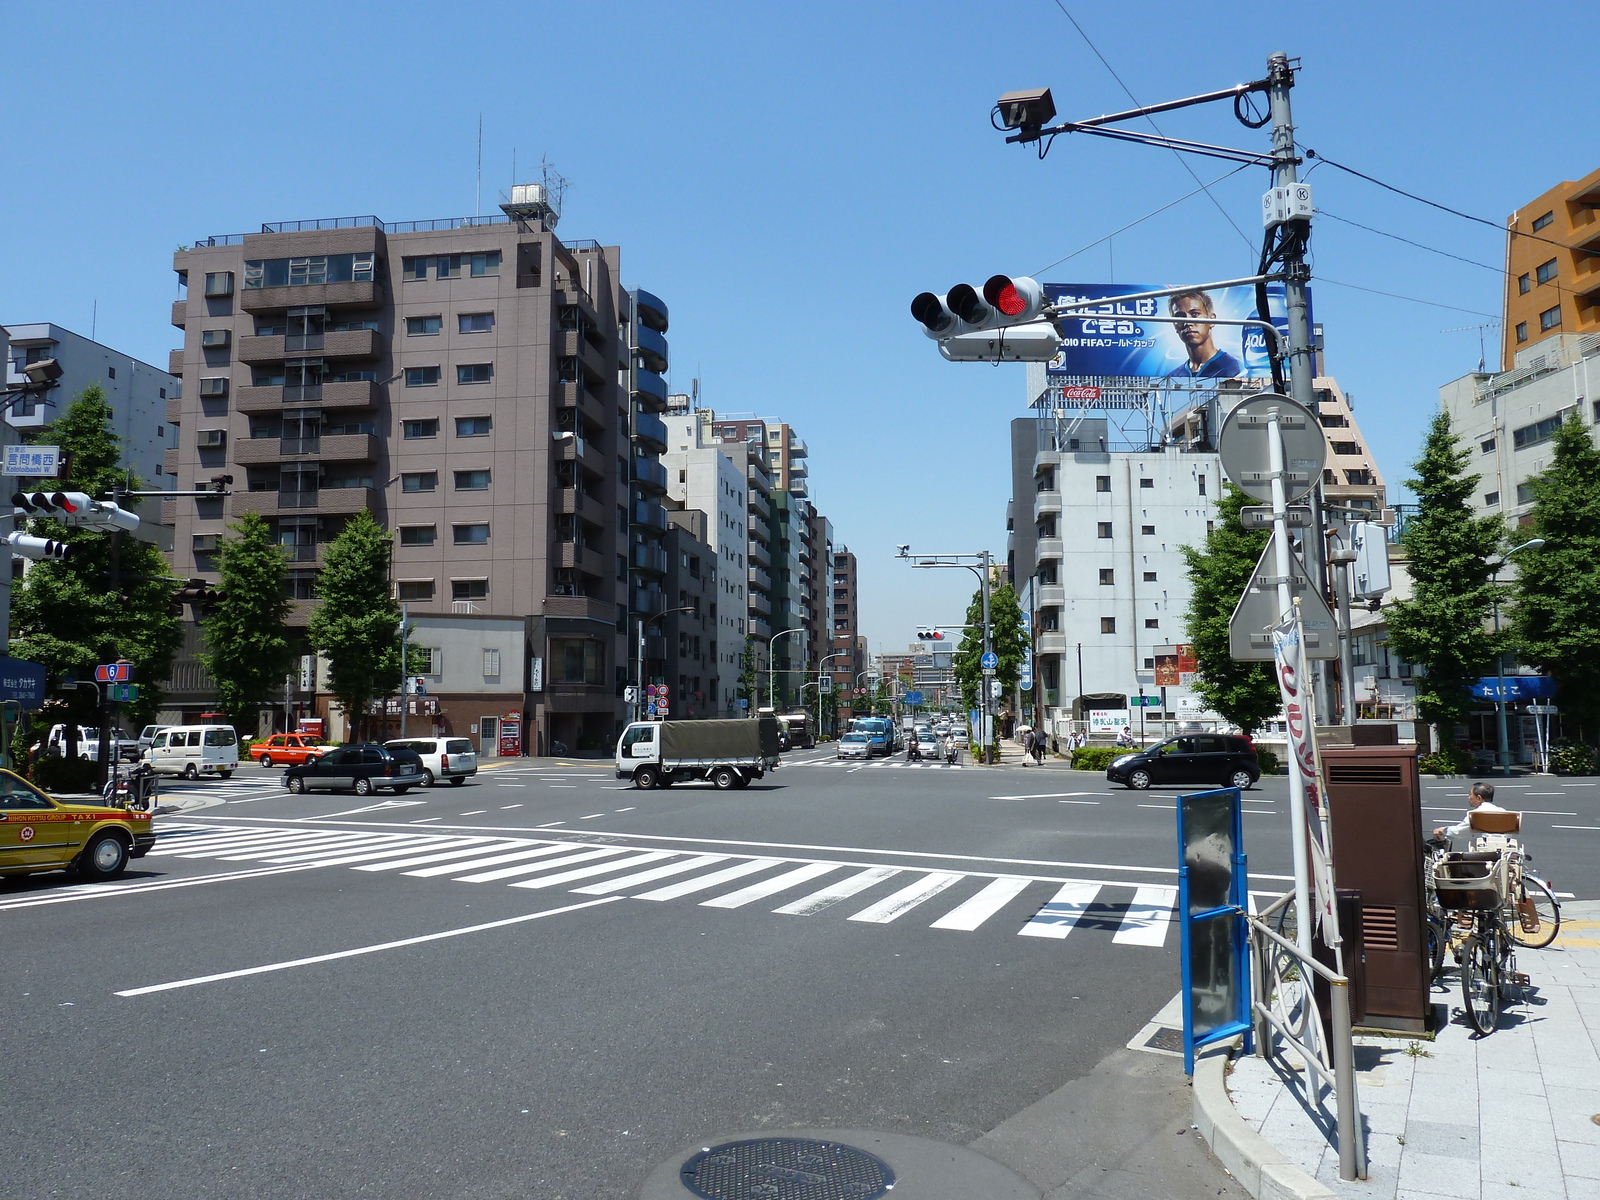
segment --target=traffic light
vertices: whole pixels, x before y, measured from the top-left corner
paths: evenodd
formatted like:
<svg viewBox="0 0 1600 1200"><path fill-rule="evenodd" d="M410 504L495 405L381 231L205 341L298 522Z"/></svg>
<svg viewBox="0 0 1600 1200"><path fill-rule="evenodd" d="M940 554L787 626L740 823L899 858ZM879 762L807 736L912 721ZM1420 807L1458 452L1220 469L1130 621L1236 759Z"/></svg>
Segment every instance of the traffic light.
<svg viewBox="0 0 1600 1200"><path fill-rule="evenodd" d="M13 554L33 560L67 560L71 553L71 546L64 542L32 536L19 532L13 532L5 536L5 540L9 543Z"/></svg>
<svg viewBox="0 0 1600 1200"><path fill-rule="evenodd" d="M14 506L33 516L49 517L70 525L136 532L140 525L140 518L111 501L98 501L83 492L40 492L29 493L19 492L12 496Z"/></svg>
<svg viewBox="0 0 1600 1200"><path fill-rule="evenodd" d="M918 640L929 641L939 641L944 640L945 636L944 632L936 628L930 627L919 627L917 634Z"/></svg>
<svg viewBox="0 0 1600 1200"><path fill-rule="evenodd" d="M173 615L182 616L184 604L193 605L198 613L202 613L214 607L217 602L226 598L227 593L216 588L203 578L192 577L172 596L172 607Z"/></svg>
<svg viewBox="0 0 1600 1200"><path fill-rule="evenodd" d="M965 334L1026 324L1036 321L1047 305L1042 286L1032 278L995 275L984 284L981 291L966 283L958 284L942 297L926 291L915 297L911 305L912 314L931 339L943 340Z"/></svg>

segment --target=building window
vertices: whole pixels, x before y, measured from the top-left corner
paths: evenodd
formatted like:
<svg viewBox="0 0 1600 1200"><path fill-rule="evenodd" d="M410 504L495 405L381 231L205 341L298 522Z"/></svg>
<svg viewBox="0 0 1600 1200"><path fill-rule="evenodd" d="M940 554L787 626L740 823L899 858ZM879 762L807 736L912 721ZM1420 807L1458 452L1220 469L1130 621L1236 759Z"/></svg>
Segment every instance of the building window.
<svg viewBox="0 0 1600 1200"><path fill-rule="evenodd" d="M284 594L286 598L296 600L316 599L316 585L317 577L315 572L291 571L284 578Z"/></svg>
<svg viewBox="0 0 1600 1200"><path fill-rule="evenodd" d="M455 421L456 433L457 437L471 437L488 436L492 430L492 418L487 416L479 417L458 417Z"/></svg>
<svg viewBox="0 0 1600 1200"><path fill-rule="evenodd" d="M1536 232L1540 231L1550 225L1553 221L1553 210L1552 210L1535 219L1532 224L1532 230Z"/></svg>
<svg viewBox="0 0 1600 1200"><path fill-rule="evenodd" d="M1528 483L1520 483L1517 488L1517 504L1524 505L1533 503L1536 499L1535 490L1532 484Z"/></svg>
<svg viewBox="0 0 1600 1200"><path fill-rule="evenodd" d="M1197 477L1198 490L1198 494L1202 496L1207 495L1207 480L1206 476L1202 475Z"/></svg>
<svg viewBox="0 0 1600 1200"><path fill-rule="evenodd" d="M1517 343L1522 343L1528 341L1528 327L1526 322L1519 322L1515 327L1515 335Z"/></svg>
<svg viewBox="0 0 1600 1200"><path fill-rule="evenodd" d="M1494 452L1498 441L1492 437L1480 443L1480 452L1486 454Z"/></svg>
<svg viewBox="0 0 1600 1200"><path fill-rule="evenodd" d="M114 366L108 366L108 376L111 380L116 378L116 370Z"/></svg>
<svg viewBox="0 0 1600 1200"><path fill-rule="evenodd" d="M1518 278L1518 288L1519 294L1527 294L1531 289L1531 278L1529 274L1523 273Z"/></svg>
<svg viewBox="0 0 1600 1200"><path fill-rule="evenodd" d="M1096 491L1099 493L1110 493L1111 489L1111 476L1096 476Z"/></svg>
<svg viewBox="0 0 1600 1200"><path fill-rule="evenodd" d="M1154 482L1153 478L1140 478L1139 483L1139 487L1142 489L1154 489Z"/></svg>
<svg viewBox="0 0 1600 1200"><path fill-rule="evenodd" d="M432 525L425 526L402 526L399 531L401 546L410 546L423 547L435 545L436 539L436 527Z"/></svg>
<svg viewBox="0 0 1600 1200"><path fill-rule="evenodd" d="M1515 450L1541 443L1550 439L1563 423L1566 413L1562 412L1532 424L1513 430L1513 441Z"/></svg>
<svg viewBox="0 0 1600 1200"><path fill-rule="evenodd" d="M474 523L453 525L453 540L455 545L474 545L487 544L489 540L490 525L486 523Z"/></svg>
<svg viewBox="0 0 1600 1200"><path fill-rule="evenodd" d="M425 602L433 600L435 592L435 584L433 580L417 581L398 581L398 599L403 602Z"/></svg>
<svg viewBox="0 0 1600 1200"><path fill-rule="evenodd" d="M210 377L200 379L199 394L204 397L220 397L227 396L229 391L229 379L225 377Z"/></svg>
<svg viewBox="0 0 1600 1200"><path fill-rule="evenodd" d="M434 261L436 278L441 279L456 278L460 276L462 255L451 255L449 256L438 256Z"/></svg>
<svg viewBox="0 0 1600 1200"><path fill-rule="evenodd" d="M440 378L440 368L436 366L406 368L405 373L405 387L427 387L438 386Z"/></svg>
<svg viewBox="0 0 1600 1200"><path fill-rule="evenodd" d="M464 314L458 314L458 331L463 334L493 331L494 325L494 315L491 311L486 313Z"/></svg>
<svg viewBox="0 0 1600 1200"><path fill-rule="evenodd" d="M1110 539L1113 535L1111 522L1097 522L1098 537L1102 539Z"/></svg>
<svg viewBox="0 0 1600 1200"><path fill-rule="evenodd" d="M205 285L204 296L209 297L225 297L233 295L233 272L214 272L205 274Z"/></svg>
<svg viewBox="0 0 1600 1200"><path fill-rule="evenodd" d="M549 670L555 683L562 684L594 685L604 683L604 659L602 643L594 639L572 638L553 638L550 642Z"/></svg>
<svg viewBox="0 0 1600 1200"><path fill-rule="evenodd" d="M470 256L470 275L475 276L490 276L498 274L501 260L501 252L476 253Z"/></svg>
<svg viewBox="0 0 1600 1200"><path fill-rule="evenodd" d="M1151 583L1157 582L1158 576L1156 571L1145 571L1142 576L1143 582Z"/></svg>
<svg viewBox="0 0 1600 1200"><path fill-rule="evenodd" d="M247 290L266 287L303 286L347 282L371 282L374 277L374 255L367 253L311 256L246 261L244 286Z"/></svg>
<svg viewBox="0 0 1600 1200"><path fill-rule="evenodd" d="M431 336L440 334L442 329L442 320L441 316L410 317L406 318L406 332L408 336Z"/></svg>
<svg viewBox="0 0 1600 1200"><path fill-rule="evenodd" d="M482 675L488 679L497 679L500 674L500 650L496 648L484 648L482 654Z"/></svg>
<svg viewBox="0 0 1600 1200"><path fill-rule="evenodd" d="M1099 570L1099 583L1103 586L1114 586L1115 580L1115 573L1114 569L1103 568Z"/></svg>
<svg viewBox="0 0 1600 1200"><path fill-rule="evenodd" d="M490 470L464 470L454 472L454 484L456 490L484 490L490 487Z"/></svg>
<svg viewBox="0 0 1600 1200"><path fill-rule="evenodd" d="M432 260L427 257L413 257L407 256L402 259L402 276L406 279L426 279L428 275L428 267Z"/></svg>
<svg viewBox="0 0 1600 1200"><path fill-rule="evenodd" d="M1329 445L1334 454L1348 456L1357 456L1361 454L1360 444L1350 441L1334 441Z"/></svg>
<svg viewBox="0 0 1600 1200"><path fill-rule="evenodd" d="M1557 277L1557 260L1553 258L1536 267L1535 276L1539 284L1544 285Z"/></svg>
<svg viewBox="0 0 1600 1200"><path fill-rule="evenodd" d="M1115 634L1116 630L1116 617L1102 617L1100 620L1101 630L1102 634Z"/></svg>
<svg viewBox="0 0 1600 1200"><path fill-rule="evenodd" d="M1500 500L1499 491L1485 493L1483 500L1485 507L1495 507L1499 505Z"/></svg>
<svg viewBox="0 0 1600 1200"><path fill-rule="evenodd" d="M1159 629L1159 619L1155 618L1146 618L1144 621L1144 628L1149 629Z"/></svg>
<svg viewBox="0 0 1600 1200"><path fill-rule="evenodd" d="M1559 303L1539 313L1539 324L1542 333L1557 327L1561 324L1561 309Z"/></svg>
<svg viewBox="0 0 1600 1200"><path fill-rule="evenodd" d="M402 492L411 493L431 492L436 490L438 477L436 471L401 473Z"/></svg>
<svg viewBox="0 0 1600 1200"><path fill-rule="evenodd" d="M439 420L435 419L427 419L406 420L402 422L403 438L408 440L437 438L439 430Z"/></svg>
<svg viewBox="0 0 1600 1200"><path fill-rule="evenodd" d="M469 364L457 366L457 384L469 384L486 383L492 381L493 371L493 364Z"/></svg>
<svg viewBox="0 0 1600 1200"><path fill-rule="evenodd" d="M453 579L451 583L453 601L469 601L487 599L487 579Z"/></svg>
<svg viewBox="0 0 1600 1200"><path fill-rule="evenodd" d="M1155 535L1156 529L1155 525L1141 525L1141 535L1146 536L1151 536Z"/></svg>

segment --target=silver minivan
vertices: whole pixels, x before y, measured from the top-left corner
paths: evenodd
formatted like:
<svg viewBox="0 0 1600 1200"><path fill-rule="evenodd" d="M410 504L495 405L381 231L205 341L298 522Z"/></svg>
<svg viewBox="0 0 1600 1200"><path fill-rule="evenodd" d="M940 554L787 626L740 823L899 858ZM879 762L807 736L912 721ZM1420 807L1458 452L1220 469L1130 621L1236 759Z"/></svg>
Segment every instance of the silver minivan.
<svg viewBox="0 0 1600 1200"><path fill-rule="evenodd" d="M448 780L452 785L459 786L478 772L476 756L470 739L455 737L427 737L390 740L384 744L387 749L405 749L413 751L421 757L426 780L425 786L432 786L437 782Z"/></svg>

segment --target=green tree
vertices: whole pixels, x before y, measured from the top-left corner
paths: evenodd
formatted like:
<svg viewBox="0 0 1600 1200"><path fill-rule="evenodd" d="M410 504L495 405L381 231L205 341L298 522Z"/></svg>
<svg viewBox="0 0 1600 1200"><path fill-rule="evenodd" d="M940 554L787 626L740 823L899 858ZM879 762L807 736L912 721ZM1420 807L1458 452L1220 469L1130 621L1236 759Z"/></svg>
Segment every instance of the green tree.
<svg viewBox="0 0 1600 1200"><path fill-rule="evenodd" d="M255 734L261 709L270 703L273 693L280 690L290 665L290 645L286 624L291 605L283 592L287 564L265 518L252 511L230 528L234 535L221 540L216 554L224 596L203 619L201 630L205 648L199 657L216 685L219 706L245 737Z"/></svg>
<svg viewBox="0 0 1600 1200"><path fill-rule="evenodd" d="M389 578L393 539L364 510L351 520L329 546L317 586L320 603L307 625L310 645L329 662L329 689L346 715L352 740L359 740L370 701L396 692L401 682L399 639L400 607L391 593Z"/></svg>
<svg viewBox="0 0 1600 1200"><path fill-rule="evenodd" d="M13 594L11 654L46 666L55 692L80 705L88 696L88 690L61 687L65 675L88 680L95 665L125 658L133 663L141 699L123 707L129 721L138 726L154 719L181 640L180 626L170 607L176 584L158 547L131 534L67 526L55 520L35 518L28 521L28 532L70 544L70 559L33 562ZM111 430L111 411L100 386L87 387L36 440L58 445L71 457L72 477L59 483L60 488L106 499L117 486L139 491L140 481L121 467L119 440ZM136 510L140 500L129 497L125 507ZM116 559L117 581L112 585L112 559Z"/></svg>
<svg viewBox="0 0 1600 1200"><path fill-rule="evenodd" d="M1217 517L1201 548L1181 547L1192 592L1185 617L1186 635L1196 660L1198 677L1193 689L1208 707L1249 735L1281 710L1281 693L1268 663L1235 660L1230 653L1228 626L1230 618L1269 539L1269 531L1245 530L1239 513L1252 498L1229 482L1217 503Z"/></svg>
<svg viewBox="0 0 1600 1200"><path fill-rule="evenodd" d="M1003 695L1015 689L1029 644L1028 635L1024 632L1019 601L1012 584L1006 583L992 589L990 599L990 647L998 657L997 676ZM968 627L953 660L953 673L962 690L963 700L968 709L977 708L983 676L981 661L983 651L982 628L982 592L980 586L969 605L965 622Z"/></svg>
<svg viewBox="0 0 1600 1200"><path fill-rule="evenodd" d="M754 640L752 636L747 635L741 656L736 695L747 702L747 712L753 712L756 707L756 687L757 679Z"/></svg>
<svg viewBox="0 0 1600 1200"><path fill-rule="evenodd" d="M1511 640L1519 656L1558 681L1561 711L1577 723L1580 735L1593 740L1600 729L1600 453L1575 408L1553 438L1552 457L1546 469L1529 482L1535 496L1532 527L1517 532L1546 540L1544 546L1517 553L1516 605Z"/></svg>
<svg viewBox="0 0 1600 1200"><path fill-rule="evenodd" d="M1471 501L1480 477L1467 471L1471 452L1461 447L1447 415L1441 413L1433 419L1418 460L1412 465L1418 477L1405 483L1418 496L1418 514L1406 527L1401 539L1408 558L1413 597L1393 604L1388 613L1389 644L1399 656L1421 669L1415 680L1418 713L1426 722L1441 727L1441 740L1450 745L1454 726L1464 721L1472 705L1470 686L1495 662L1496 640L1488 627L1495 591L1488 561L1500 544L1505 530L1498 514L1475 518Z"/></svg>

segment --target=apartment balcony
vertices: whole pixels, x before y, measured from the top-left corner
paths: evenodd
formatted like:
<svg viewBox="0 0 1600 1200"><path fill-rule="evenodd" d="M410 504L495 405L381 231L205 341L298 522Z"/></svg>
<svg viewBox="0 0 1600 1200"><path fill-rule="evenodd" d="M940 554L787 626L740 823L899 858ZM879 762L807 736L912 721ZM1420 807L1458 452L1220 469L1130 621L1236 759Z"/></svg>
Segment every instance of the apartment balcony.
<svg viewBox="0 0 1600 1200"><path fill-rule="evenodd" d="M790 458L804 458L808 456L808 449L805 441L791 432L788 448Z"/></svg>
<svg viewBox="0 0 1600 1200"><path fill-rule="evenodd" d="M765 567L771 567L771 554L769 548L763 543L752 538L748 542L746 549L746 557L751 562L758 562Z"/></svg>
<svg viewBox="0 0 1600 1200"><path fill-rule="evenodd" d="M808 486L804 479L796 478L791 475L791 477L787 491L790 495L802 498L808 496L809 492Z"/></svg>
<svg viewBox="0 0 1600 1200"><path fill-rule="evenodd" d="M256 512L265 516L318 514L329 515L352 515L361 511L372 511L378 492L374 488L355 487L351 488L326 488L307 491L236 491L229 500L229 516L240 516L248 512Z"/></svg>
<svg viewBox="0 0 1600 1200"><path fill-rule="evenodd" d="M632 611L636 614L640 614L648 616L659 614L665 611L665 597L663 592L641 588L635 588L633 592L633 600Z"/></svg>
<svg viewBox="0 0 1600 1200"><path fill-rule="evenodd" d="M183 374L184 350L180 347L169 351L167 373L181 378Z"/></svg>
<svg viewBox="0 0 1600 1200"><path fill-rule="evenodd" d="M657 413L665 410L667 402L668 388L664 379L659 375L642 367L633 371L634 381L633 399L642 411Z"/></svg>
<svg viewBox="0 0 1600 1200"><path fill-rule="evenodd" d="M1033 508L1033 518L1035 522L1046 516L1060 514L1063 510L1063 502L1061 493L1054 491L1036 493Z"/></svg>
<svg viewBox="0 0 1600 1200"><path fill-rule="evenodd" d="M290 357L317 356L325 359L342 358L374 358L382 354L383 340L376 330L330 331L318 334L245 336L238 339L237 359L248 364L280 362Z"/></svg>
<svg viewBox="0 0 1600 1200"><path fill-rule="evenodd" d="M615 377L615 363L608 363L604 349L595 346L581 330L563 330L556 333L552 353L558 357L577 357L592 371L602 376Z"/></svg>
<svg viewBox="0 0 1600 1200"><path fill-rule="evenodd" d="M1058 584L1035 584L1035 606L1040 608L1057 607L1063 607L1066 602L1064 585Z"/></svg>
<svg viewBox="0 0 1600 1200"><path fill-rule="evenodd" d="M1067 636L1064 631L1040 631L1036 636L1037 653L1042 655L1047 654L1066 654L1068 649Z"/></svg>
<svg viewBox="0 0 1600 1200"><path fill-rule="evenodd" d="M181 397L172 397L167 399L165 407L165 415L166 423L176 425L181 424L182 410L182 402Z"/></svg>
<svg viewBox="0 0 1600 1200"><path fill-rule="evenodd" d="M600 576L605 572L601 555L583 543L563 542L557 544L556 565L562 568L574 569L592 576Z"/></svg>
<svg viewBox="0 0 1600 1200"><path fill-rule="evenodd" d="M764 617L759 617L750 612L747 616L747 633L759 642L764 642L771 637L772 633L770 622Z"/></svg>
<svg viewBox="0 0 1600 1200"><path fill-rule="evenodd" d="M759 590L763 592L770 592L772 584L771 577L767 571L752 565L748 569L748 580L750 588Z"/></svg>
<svg viewBox="0 0 1600 1200"><path fill-rule="evenodd" d="M162 466L164 473L170 476L178 475L179 461L179 451L174 448L164 450Z"/></svg>
<svg viewBox="0 0 1600 1200"><path fill-rule="evenodd" d="M188 300L173 301L171 308L171 324L176 327L182 329L186 328Z"/></svg>
<svg viewBox="0 0 1600 1200"><path fill-rule="evenodd" d="M637 525L665 531L667 525L665 508L658 504L647 502L634 504L633 511L633 520Z"/></svg>
<svg viewBox="0 0 1600 1200"><path fill-rule="evenodd" d="M668 555L660 543L652 543L634 544L632 558L633 566L641 570L664 575L668 568Z"/></svg>
<svg viewBox="0 0 1600 1200"><path fill-rule="evenodd" d="M554 509L557 513L569 515L582 515L585 520L592 524L605 524L604 518L607 507L601 500L576 487L557 488L554 505Z"/></svg>
<svg viewBox="0 0 1600 1200"><path fill-rule="evenodd" d="M661 333L667 333L669 326L668 307L657 297L642 288L636 290L634 295L639 321L652 330Z"/></svg>
<svg viewBox="0 0 1600 1200"><path fill-rule="evenodd" d="M271 386L265 387L243 387L236 390L233 408L243 413L271 413L280 411L286 406L303 407L316 406L326 409L372 409L378 407L380 396L379 386L375 381L360 380L298 387Z"/></svg>
<svg viewBox="0 0 1600 1200"><path fill-rule="evenodd" d="M609 423L607 409L584 385L574 382L560 382L555 385L554 399L558 409L576 410L580 417L593 429L604 429Z"/></svg>
<svg viewBox="0 0 1600 1200"><path fill-rule="evenodd" d="M559 462L578 463L593 474L603 476L607 470L607 457L590 441L571 436L559 438L555 443L555 459Z"/></svg>
<svg viewBox="0 0 1600 1200"><path fill-rule="evenodd" d="M667 470L657 460L634 458L635 482L644 490L657 495L664 494L667 490Z"/></svg>
<svg viewBox="0 0 1600 1200"><path fill-rule="evenodd" d="M765 618L770 618L772 611L772 605L767 596L752 591L747 593L747 604L750 614L757 614Z"/></svg>
<svg viewBox="0 0 1600 1200"><path fill-rule="evenodd" d="M1058 537L1039 538L1036 544L1035 559L1040 561L1061 559L1063 555L1063 540Z"/></svg>
<svg viewBox="0 0 1600 1200"><path fill-rule="evenodd" d="M285 312L289 307L306 306L323 306L331 308L372 308L383 304L384 288L376 280L259 288L243 288L237 293L240 309L248 313L266 313Z"/></svg>
<svg viewBox="0 0 1600 1200"><path fill-rule="evenodd" d="M595 597L563 595L548 595L544 601L544 616L551 617L584 618L605 623L614 623L616 618L616 607L614 603Z"/></svg>
<svg viewBox="0 0 1600 1200"><path fill-rule="evenodd" d="M669 352L667 340L662 334L641 323L635 327L637 352L645 368L657 374L665 373L669 365Z"/></svg>
<svg viewBox="0 0 1600 1200"><path fill-rule="evenodd" d="M765 492L750 485L746 490L747 502L747 512L764 523L770 519L771 513L771 504Z"/></svg>
<svg viewBox="0 0 1600 1200"><path fill-rule="evenodd" d="M353 462L375 462L379 455L379 439L373 434L359 433L303 438L258 438L242 439L234 443L232 461L240 465L254 465L285 461Z"/></svg>
<svg viewBox="0 0 1600 1200"><path fill-rule="evenodd" d="M652 453L659 454L666 451L668 443L668 433L665 425L658 416L648 412L640 412L635 415L634 426L634 439Z"/></svg>

